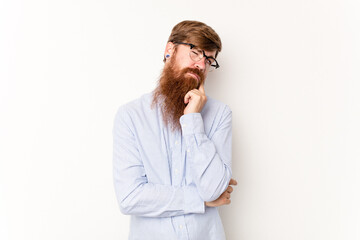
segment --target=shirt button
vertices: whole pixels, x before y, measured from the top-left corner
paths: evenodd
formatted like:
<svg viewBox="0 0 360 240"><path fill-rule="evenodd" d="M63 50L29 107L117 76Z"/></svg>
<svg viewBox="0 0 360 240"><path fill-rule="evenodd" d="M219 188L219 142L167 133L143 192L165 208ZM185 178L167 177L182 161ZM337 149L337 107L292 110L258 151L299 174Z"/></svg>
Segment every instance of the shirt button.
<svg viewBox="0 0 360 240"><path fill-rule="evenodd" d="M190 149L187 149L188 154L190 151Z"/></svg>
<svg viewBox="0 0 360 240"><path fill-rule="evenodd" d="M175 173L178 174L178 169L175 169Z"/></svg>
<svg viewBox="0 0 360 240"><path fill-rule="evenodd" d="M178 141L175 141L176 146L178 143Z"/></svg>
<svg viewBox="0 0 360 240"><path fill-rule="evenodd" d="M179 228L182 229L184 227L181 225L179 225Z"/></svg>
<svg viewBox="0 0 360 240"><path fill-rule="evenodd" d="M186 124L181 125L184 127L186 127Z"/></svg>

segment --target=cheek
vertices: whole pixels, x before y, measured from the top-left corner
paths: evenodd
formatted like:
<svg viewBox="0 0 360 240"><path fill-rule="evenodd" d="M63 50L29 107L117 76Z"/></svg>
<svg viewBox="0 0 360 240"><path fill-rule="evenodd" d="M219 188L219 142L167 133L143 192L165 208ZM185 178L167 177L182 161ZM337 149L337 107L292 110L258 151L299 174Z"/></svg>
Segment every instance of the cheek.
<svg viewBox="0 0 360 240"><path fill-rule="evenodd" d="M208 70L204 72L204 79L206 79L207 78Z"/></svg>
<svg viewBox="0 0 360 240"><path fill-rule="evenodd" d="M190 60L188 55L178 55L176 59L177 61L178 66L182 69L184 68L191 67L193 65L191 60L190 62Z"/></svg>

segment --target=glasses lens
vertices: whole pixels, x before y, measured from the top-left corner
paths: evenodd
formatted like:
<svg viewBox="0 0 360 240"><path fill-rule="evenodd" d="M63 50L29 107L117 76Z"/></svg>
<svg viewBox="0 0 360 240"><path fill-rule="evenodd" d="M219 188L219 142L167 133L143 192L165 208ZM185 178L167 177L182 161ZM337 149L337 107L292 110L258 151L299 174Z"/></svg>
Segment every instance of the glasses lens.
<svg viewBox="0 0 360 240"><path fill-rule="evenodd" d="M189 54L191 59L196 62L200 61L204 56L202 51L200 49L194 48L190 50L190 54ZM205 59L205 63L207 67L208 69L209 67L209 72L211 72L216 69L216 64L217 66L215 59L211 57Z"/></svg>
<svg viewBox="0 0 360 240"><path fill-rule="evenodd" d="M210 72L215 70L218 65L216 60L212 58L208 59L211 61L211 65L209 67L210 69L209 70Z"/></svg>
<svg viewBox="0 0 360 240"><path fill-rule="evenodd" d="M191 49L190 52L190 56L192 60L196 62L200 60L203 56L202 52L194 48L195 49Z"/></svg>

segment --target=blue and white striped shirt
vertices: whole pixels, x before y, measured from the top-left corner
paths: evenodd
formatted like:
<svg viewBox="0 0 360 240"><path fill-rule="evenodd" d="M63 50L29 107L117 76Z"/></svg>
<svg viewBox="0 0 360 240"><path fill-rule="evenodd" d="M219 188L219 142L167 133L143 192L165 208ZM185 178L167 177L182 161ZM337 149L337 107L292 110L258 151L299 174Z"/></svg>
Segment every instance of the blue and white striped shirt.
<svg viewBox="0 0 360 240"><path fill-rule="evenodd" d="M212 201L217 199L226 189L232 175L231 167L232 153L232 112L228 105L207 96L207 101L200 113L191 113L180 116L181 132L171 132L170 127L164 127L160 106L151 109L153 91L143 95L139 98L121 106L118 110L114 120L113 135L113 172L115 192L120 209L123 214L131 215L129 239L134 240L180 240L219 240L226 239L218 208L205 206L204 201Z"/></svg>

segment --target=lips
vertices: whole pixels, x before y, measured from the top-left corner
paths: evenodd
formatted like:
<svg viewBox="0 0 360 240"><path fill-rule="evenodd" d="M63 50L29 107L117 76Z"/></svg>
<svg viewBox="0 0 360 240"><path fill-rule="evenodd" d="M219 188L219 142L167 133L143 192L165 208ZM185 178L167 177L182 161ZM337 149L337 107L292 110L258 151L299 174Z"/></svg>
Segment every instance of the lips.
<svg viewBox="0 0 360 240"><path fill-rule="evenodd" d="M196 74L191 72L188 72L188 73L196 78L198 82L200 81L200 77Z"/></svg>

